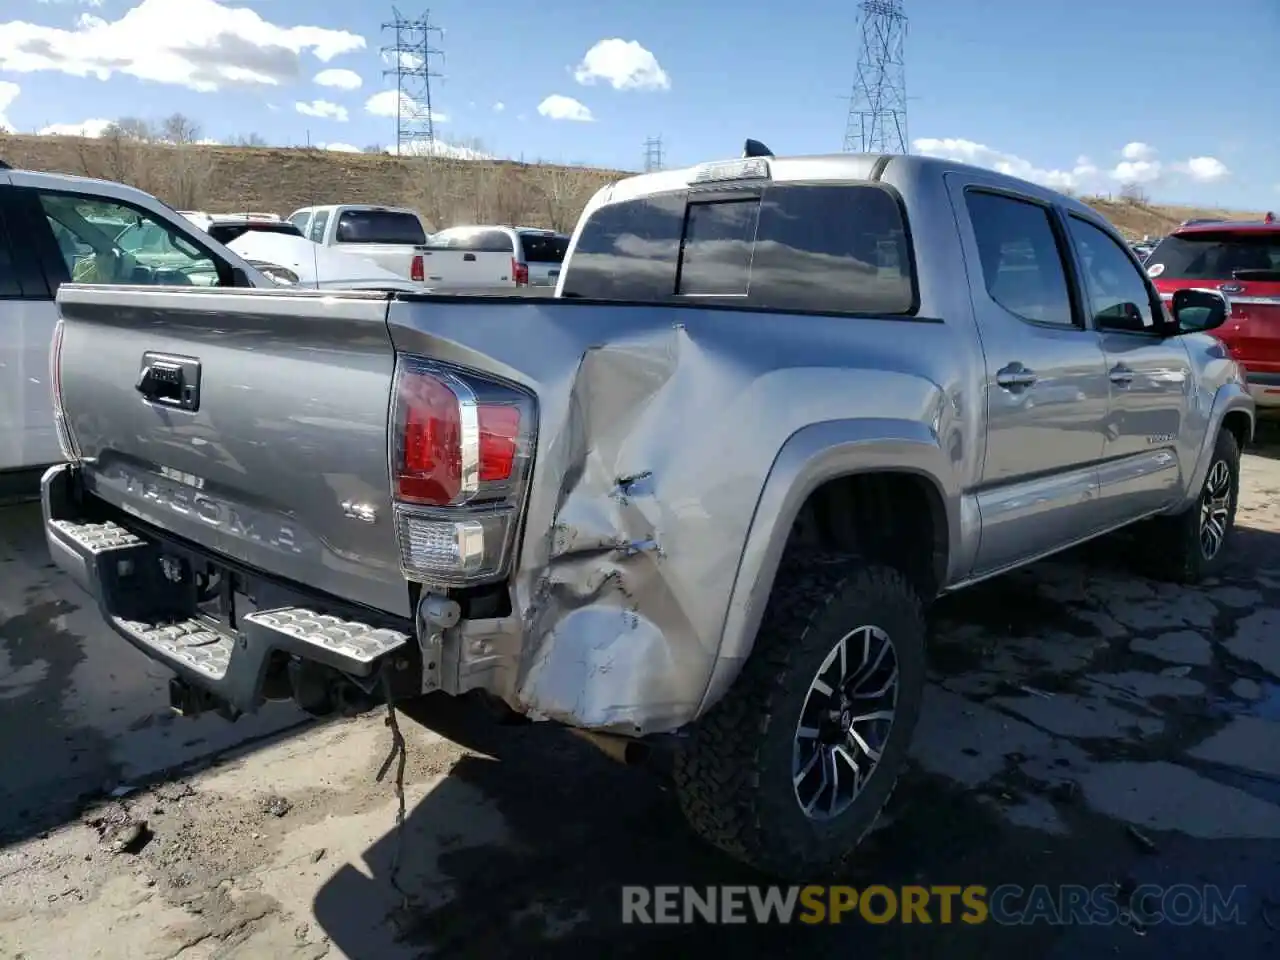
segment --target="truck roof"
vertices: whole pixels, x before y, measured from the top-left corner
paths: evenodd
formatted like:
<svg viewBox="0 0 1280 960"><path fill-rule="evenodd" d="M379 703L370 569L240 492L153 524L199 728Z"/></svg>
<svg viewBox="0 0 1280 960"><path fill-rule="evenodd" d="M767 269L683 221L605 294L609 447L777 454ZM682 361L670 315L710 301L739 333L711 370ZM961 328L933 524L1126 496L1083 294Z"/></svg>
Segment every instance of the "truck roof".
<svg viewBox="0 0 1280 960"><path fill-rule="evenodd" d="M891 166L895 180L911 183L939 178L948 172L973 172L988 179L995 177L1017 185L1022 192L1067 206L1090 219L1099 219L1098 213L1083 203L1044 186L1007 174L942 158L914 155L836 153L804 156L784 156L738 157L704 163L689 167L635 175L602 187L596 206L654 194L685 189L702 172L712 166L764 161L768 166L770 179L774 182L807 181L877 181Z"/></svg>

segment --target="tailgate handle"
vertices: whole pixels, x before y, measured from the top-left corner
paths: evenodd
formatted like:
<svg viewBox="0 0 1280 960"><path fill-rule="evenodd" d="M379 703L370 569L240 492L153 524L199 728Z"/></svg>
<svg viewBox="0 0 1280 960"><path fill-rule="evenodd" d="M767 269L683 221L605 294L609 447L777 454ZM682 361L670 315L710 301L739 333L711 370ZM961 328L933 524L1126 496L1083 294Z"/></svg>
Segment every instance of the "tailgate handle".
<svg viewBox="0 0 1280 960"><path fill-rule="evenodd" d="M474 253L464 253L463 260L467 262L472 262L476 261L476 257Z"/></svg>
<svg viewBox="0 0 1280 960"><path fill-rule="evenodd" d="M147 402L193 412L199 409L200 389L200 363L196 358L180 357L148 352L143 354L140 372L135 388Z"/></svg>

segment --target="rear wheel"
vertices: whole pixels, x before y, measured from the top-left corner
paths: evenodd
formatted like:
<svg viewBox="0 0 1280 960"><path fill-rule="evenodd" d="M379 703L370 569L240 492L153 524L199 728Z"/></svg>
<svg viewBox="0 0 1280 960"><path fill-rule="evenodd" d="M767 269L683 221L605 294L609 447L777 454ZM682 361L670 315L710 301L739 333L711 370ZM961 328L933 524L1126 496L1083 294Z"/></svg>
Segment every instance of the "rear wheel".
<svg viewBox="0 0 1280 960"><path fill-rule="evenodd" d="M925 679L925 629L921 601L902 575L887 567L862 565L847 558L824 556L787 567L780 574L752 653L734 687L699 723L675 759L675 780L683 811L697 833L734 857L777 876L803 881L837 874L874 823L896 784L918 718Z"/></svg>
<svg viewBox="0 0 1280 960"><path fill-rule="evenodd" d="M1154 551L1150 556L1156 577L1190 585L1213 574L1224 562L1234 529L1239 490L1240 450L1234 435L1225 429L1218 434L1204 482L1195 503L1180 514L1158 518L1154 523Z"/></svg>

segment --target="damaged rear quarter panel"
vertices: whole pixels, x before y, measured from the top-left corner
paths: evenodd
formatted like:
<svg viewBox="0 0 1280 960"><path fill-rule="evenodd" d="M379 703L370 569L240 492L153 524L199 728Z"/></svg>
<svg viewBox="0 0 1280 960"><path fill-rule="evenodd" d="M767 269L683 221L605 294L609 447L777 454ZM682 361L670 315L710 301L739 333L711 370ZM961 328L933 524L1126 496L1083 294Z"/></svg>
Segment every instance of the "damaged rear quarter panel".
<svg viewBox="0 0 1280 960"><path fill-rule="evenodd" d="M463 625L458 687L484 686L528 714L591 728L638 734L676 728L696 716L712 677L743 551L767 476L788 438L810 424L861 418L903 422L911 427L955 432L960 408L953 393L970 341L948 324L550 300L538 302L404 299L391 307L391 330L397 349L496 374L532 389L538 398L539 422L533 477L513 586L513 616L507 621Z"/></svg>

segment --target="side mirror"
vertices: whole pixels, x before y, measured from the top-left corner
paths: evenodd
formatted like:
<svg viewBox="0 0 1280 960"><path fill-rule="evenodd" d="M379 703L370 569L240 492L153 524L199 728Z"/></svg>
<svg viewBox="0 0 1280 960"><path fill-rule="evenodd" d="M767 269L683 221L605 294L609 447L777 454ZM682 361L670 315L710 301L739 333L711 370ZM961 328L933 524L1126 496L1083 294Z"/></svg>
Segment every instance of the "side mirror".
<svg viewBox="0 0 1280 960"><path fill-rule="evenodd" d="M1196 288L1177 290L1173 295L1170 305L1170 311L1176 323L1178 333L1198 332L1214 330L1222 325L1230 315L1231 307L1226 295L1216 290Z"/></svg>

